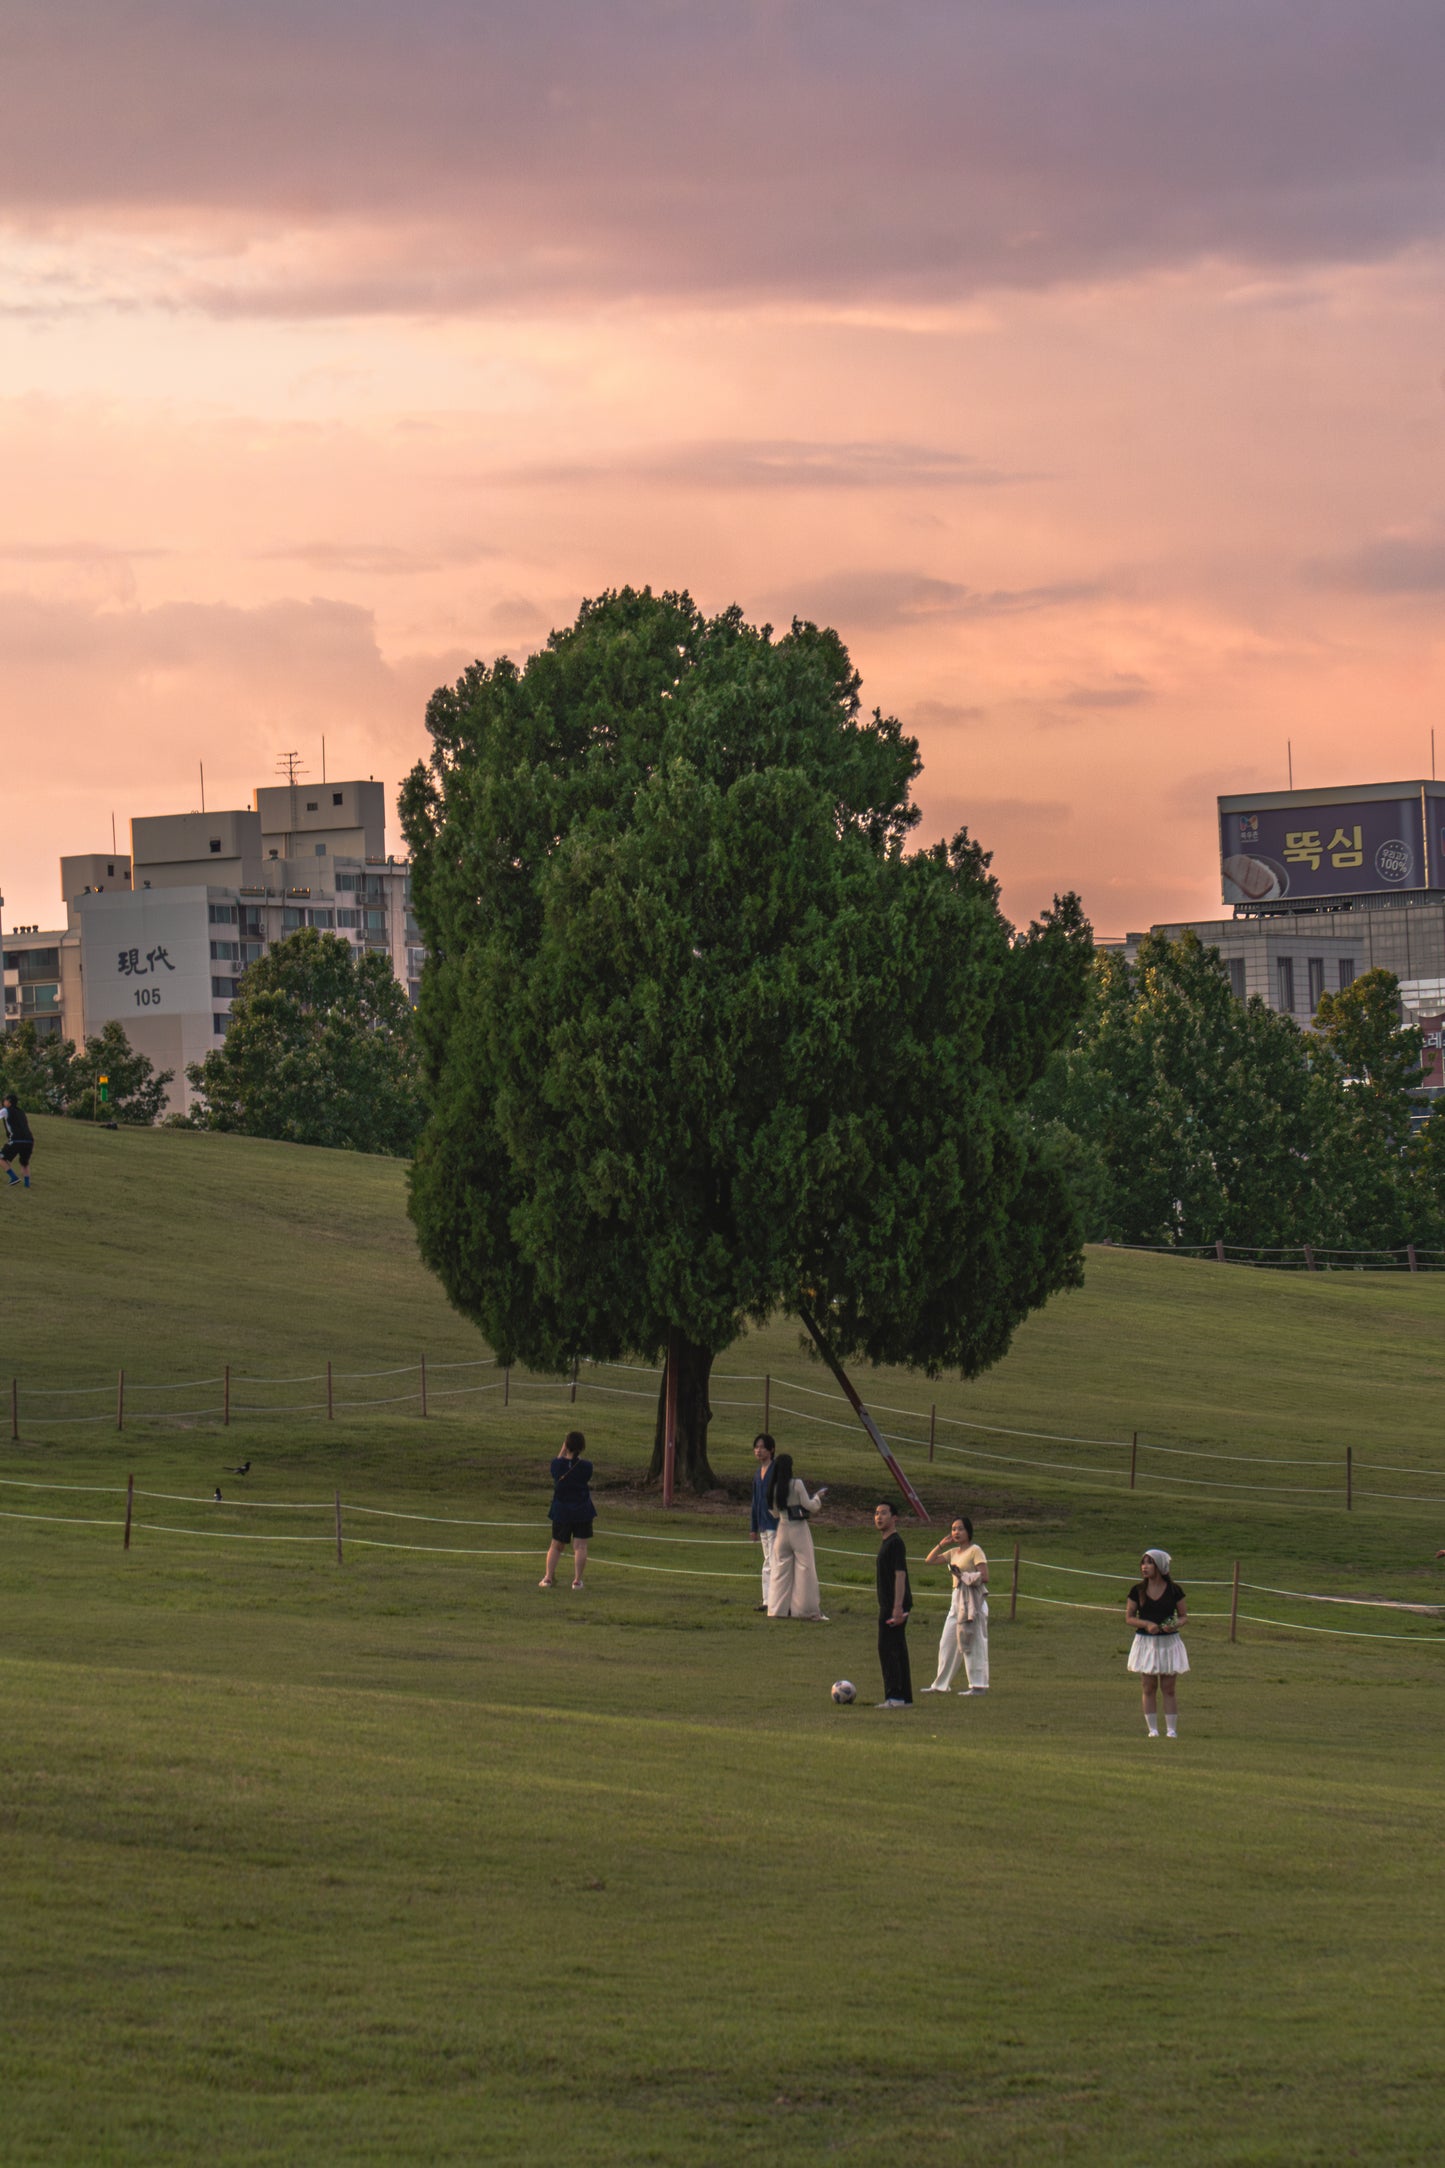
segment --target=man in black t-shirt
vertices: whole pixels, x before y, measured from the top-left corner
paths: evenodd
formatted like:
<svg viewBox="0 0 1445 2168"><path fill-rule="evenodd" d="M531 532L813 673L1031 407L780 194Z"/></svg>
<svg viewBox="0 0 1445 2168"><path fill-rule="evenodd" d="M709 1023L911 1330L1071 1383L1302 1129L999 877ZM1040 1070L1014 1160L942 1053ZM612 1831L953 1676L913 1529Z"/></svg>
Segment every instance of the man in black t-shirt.
<svg viewBox="0 0 1445 2168"><path fill-rule="evenodd" d="M878 1707L901 1708L912 1705L911 1675L906 1640L907 1619L912 1606L905 1545L898 1531L896 1514L890 1502L880 1502L875 1509L875 1526L883 1538L876 1560L876 1578L879 1613L878 1646L885 1697Z"/></svg>

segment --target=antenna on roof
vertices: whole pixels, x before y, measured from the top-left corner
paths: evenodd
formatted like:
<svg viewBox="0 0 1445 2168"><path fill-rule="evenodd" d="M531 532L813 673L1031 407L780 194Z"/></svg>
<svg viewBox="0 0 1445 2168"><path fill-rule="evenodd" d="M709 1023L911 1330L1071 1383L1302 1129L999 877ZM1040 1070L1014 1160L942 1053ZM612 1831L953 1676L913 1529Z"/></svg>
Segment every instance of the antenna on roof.
<svg viewBox="0 0 1445 2168"><path fill-rule="evenodd" d="M280 755L276 762L276 772L289 784L294 787L299 775L305 771L305 764L297 752L293 751Z"/></svg>
<svg viewBox="0 0 1445 2168"><path fill-rule="evenodd" d="M1289 789L1293 791L1292 746L1292 741L1287 738L1287 750Z"/></svg>

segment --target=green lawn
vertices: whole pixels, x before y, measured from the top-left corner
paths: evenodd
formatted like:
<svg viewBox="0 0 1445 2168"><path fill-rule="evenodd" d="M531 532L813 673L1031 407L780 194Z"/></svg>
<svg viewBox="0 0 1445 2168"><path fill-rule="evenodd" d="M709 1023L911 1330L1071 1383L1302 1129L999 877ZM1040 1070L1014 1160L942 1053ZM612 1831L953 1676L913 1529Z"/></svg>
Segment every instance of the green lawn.
<svg viewBox="0 0 1445 2168"><path fill-rule="evenodd" d="M599 1462L601 1522L586 1594L538 1592L548 1451L573 1409L560 1382L447 1405L237 1422L31 1428L0 1450L4 1513L0 1526L1 2157L8 2162L878 2162L1432 2162L1439 2158L1441 1622L1248 1595L1238 1645L1223 1620L1231 1561L1269 1587L1435 1600L1445 1516L1425 1505L1152 1489L1131 1494L1098 1455L960 1431L960 1441L1064 1462L1063 1472L905 1454L933 1510L970 1503L995 1561L994 1694L891 1714L829 1703L839 1674L877 1696L866 1514L878 1464L850 1432L802 1423L824 1381L780 1327L722 1358L715 1464L741 1479L766 1370L784 1438L834 1493L819 1539L829 1625L760 1620L740 1507L720 1495L667 1517L637 1482L651 1430L651 1381L584 1371L577 1405ZM150 1380L398 1365L484 1355L412 1259L398 1166L232 1140L47 1124L29 1197L0 1194L0 1315L22 1392L129 1368ZM1290 1279L1103 1252L978 1386L867 1378L873 1400L1021 1427L1297 1456L1355 1446L1407 1468L1399 1489L1445 1495L1430 1394L1445 1282ZM1141 1543L1168 1542L1196 1612L1178 1743L1144 1738L1117 1602ZM923 1684L944 1602L937 1577L919 1571L912 1661ZM1016 1538L1028 1560L1018 1621L1008 1622L1007 1562ZM128 1473L143 1494L130 1555L119 1542ZM330 1542L335 1492L344 1496L345 1564ZM1400 1639L1338 1639L1297 1629L1320 1624ZM370 1519L364 1504L437 1519Z"/></svg>

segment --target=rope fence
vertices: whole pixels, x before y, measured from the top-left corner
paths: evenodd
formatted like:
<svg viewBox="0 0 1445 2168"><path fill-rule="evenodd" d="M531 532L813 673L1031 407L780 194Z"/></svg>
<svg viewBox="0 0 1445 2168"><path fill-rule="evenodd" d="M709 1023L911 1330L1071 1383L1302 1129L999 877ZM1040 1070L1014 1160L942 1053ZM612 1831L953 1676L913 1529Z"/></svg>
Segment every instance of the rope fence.
<svg viewBox="0 0 1445 2168"><path fill-rule="evenodd" d="M78 1515L0 1508L0 1521L121 1531L123 1551L129 1552L137 1535L215 1542L328 1546L343 1565L346 1548L464 1559L536 1559L542 1547L542 1532L536 1521L462 1516L343 1502L338 1491L331 1499L222 1501L140 1488L132 1475L125 1486L48 1483L32 1479L0 1478L3 1488L71 1494L82 1492L125 1500L123 1515ZM1445 1606L1406 1598L1305 1591L1244 1580L1237 1560L1229 1579L1190 1575L1194 1587L1230 1590L1229 1610L1190 1610L1188 1624L1228 1622L1230 1641L1236 1641L1241 1622L1279 1631L1445 1647ZM589 1553L588 1568L758 1583L757 1552L747 1538L622 1529L605 1530L602 1550ZM1007 1619L1015 1621L1020 1603L1087 1611L1123 1619L1122 1602L1096 1603L1021 1586L1023 1574L1093 1579L1128 1586L1130 1574L1024 1557L1016 1543L1009 1570ZM318 1533L190 1526L136 1519L136 1501L199 1506L210 1512L302 1513L325 1517L329 1527ZM1268 1597L1282 1603L1340 1605L1418 1618L1422 1625L1406 1633L1327 1626L1240 1610L1240 1594ZM525 1546L421 1543L354 1532L357 1517L504 1534L524 1532L534 1539ZM740 1562L732 1568L609 1556L610 1547L639 1544L691 1550L700 1547L732 1551ZM820 1586L836 1593L865 1593L871 1590L874 1560L872 1550L841 1543L815 1546L824 1557L850 1562L853 1577L820 1581ZM990 1597L1001 1606L1002 1592L996 1583Z"/></svg>
<svg viewBox="0 0 1445 2168"><path fill-rule="evenodd" d="M1386 1463L1348 1446L1334 1456L1243 1453L1187 1444L1157 1442L1137 1429L1127 1437L1053 1431L917 1408L872 1402L881 1437L890 1449L971 1468L982 1478L1043 1473L1083 1491L1148 1489L1154 1497L1186 1491L1308 1512L1424 1506L1445 1510L1445 1468ZM9 1380L10 1442L33 1434L40 1443L75 1428L112 1424L116 1431L187 1424L217 1428L282 1416L324 1420L404 1411L425 1420L440 1402L492 1397L500 1409L510 1409L514 1395L546 1396L574 1405L590 1395L655 1403L662 1373L638 1364L580 1361L560 1377L523 1376L492 1358L439 1362L422 1355L415 1363L346 1371L330 1363L314 1373L271 1378L225 1366L215 1379L139 1380L121 1369L113 1384L43 1386ZM716 1385L761 1387L753 1396L713 1395L715 1412L749 1410L759 1429L776 1431L790 1424L832 1431L873 1466L873 1450L840 1392L773 1375L714 1371ZM1391 1476L1441 1483L1437 1492L1399 1492L1378 1482ZM154 1396L210 1391L218 1397L181 1407L151 1404ZM1045 1457L996 1447L1040 1442L1060 1450ZM350 1388L415 1379L396 1392L356 1391ZM650 1385L613 1383L615 1375L654 1381ZM1225 1468L1257 1471L1257 1479L1223 1474ZM466 1373L485 1373L466 1382L436 1383ZM891 1417L910 1427L882 1427Z"/></svg>
<svg viewBox="0 0 1445 2168"><path fill-rule="evenodd" d="M1219 1239L1197 1244L1103 1242L1101 1246L1136 1254L1166 1255L1267 1269L1315 1272L1330 1271L1417 1273L1445 1271L1445 1251L1425 1249L1409 1243L1391 1248L1355 1249L1302 1243L1288 1246L1235 1245Z"/></svg>

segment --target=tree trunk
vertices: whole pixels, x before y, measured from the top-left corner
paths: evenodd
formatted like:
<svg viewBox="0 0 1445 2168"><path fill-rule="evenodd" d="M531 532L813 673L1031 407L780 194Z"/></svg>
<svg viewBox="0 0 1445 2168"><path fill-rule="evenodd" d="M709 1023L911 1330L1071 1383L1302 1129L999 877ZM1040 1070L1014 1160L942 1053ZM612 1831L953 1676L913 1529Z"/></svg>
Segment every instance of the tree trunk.
<svg viewBox="0 0 1445 2168"><path fill-rule="evenodd" d="M679 1485L700 1493L717 1487L717 1479L710 1467L707 1450L707 1435L711 1414L708 1391L713 1351L690 1341L678 1332L669 1338L678 1352L677 1431L675 1475ZM648 1479L660 1481L663 1475L667 1387L665 1370L659 1391L653 1452Z"/></svg>

